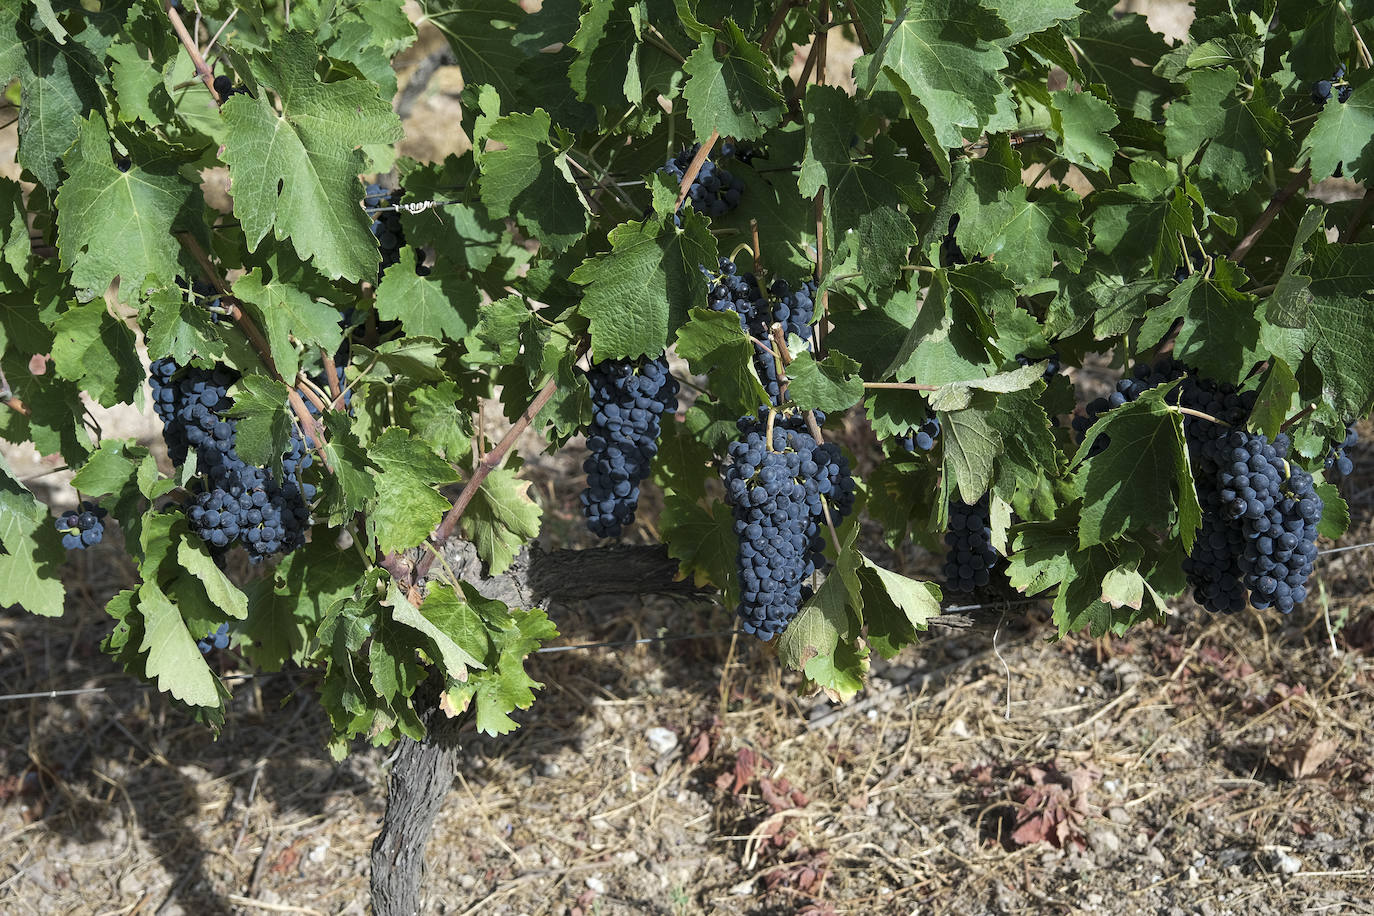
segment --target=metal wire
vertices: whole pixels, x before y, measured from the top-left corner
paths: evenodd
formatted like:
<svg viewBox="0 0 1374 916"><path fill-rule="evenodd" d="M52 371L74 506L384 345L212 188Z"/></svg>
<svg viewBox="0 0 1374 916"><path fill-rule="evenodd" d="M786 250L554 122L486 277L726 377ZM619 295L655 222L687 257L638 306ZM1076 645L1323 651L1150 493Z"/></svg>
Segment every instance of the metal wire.
<svg viewBox="0 0 1374 916"><path fill-rule="evenodd" d="M556 646L541 647L531 654L549 654L573 651L623 647L691 640L720 638L744 633L732 628L700 633L664 635L634 639ZM0 703L36 699L49 699L105 693L111 690L133 688L148 690L156 689L154 685L131 681L119 684L99 687L62 689L0 695ZM1046 598L1038 597L975 604L946 606L941 609L945 614L988 609L1003 609L1045 602ZM1319 556L1374 547L1374 541L1360 544L1319 550ZM243 681L253 679L261 675L248 673L222 676L221 681Z"/></svg>

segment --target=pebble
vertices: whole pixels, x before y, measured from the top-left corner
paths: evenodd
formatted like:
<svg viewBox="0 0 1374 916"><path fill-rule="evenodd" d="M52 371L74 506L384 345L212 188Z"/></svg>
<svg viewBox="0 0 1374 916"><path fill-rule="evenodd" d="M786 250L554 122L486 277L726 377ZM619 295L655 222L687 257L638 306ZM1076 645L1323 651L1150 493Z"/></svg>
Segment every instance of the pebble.
<svg viewBox="0 0 1374 916"><path fill-rule="evenodd" d="M1108 819L1115 824L1126 825L1131 822L1131 818L1128 812L1123 808L1118 806L1108 809Z"/></svg>
<svg viewBox="0 0 1374 916"><path fill-rule="evenodd" d="M616 853L615 858L618 863L625 865L634 865L638 863L639 859L638 853L634 850L626 850Z"/></svg>
<svg viewBox="0 0 1374 916"><path fill-rule="evenodd" d="M949 726L946 731L949 735L959 738L967 738L971 737L971 733L967 724L962 718L956 718Z"/></svg>
<svg viewBox="0 0 1374 916"><path fill-rule="evenodd" d="M607 888L605 882L600 878L596 876L590 876L585 882L588 889L598 894L604 894Z"/></svg>
<svg viewBox="0 0 1374 916"><path fill-rule="evenodd" d="M677 734L670 730L662 727L653 727L646 731L645 736L650 746L655 753L660 755L668 753L677 747L679 740Z"/></svg>
<svg viewBox="0 0 1374 916"><path fill-rule="evenodd" d="M1156 847L1150 847L1145 854L1146 860L1157 867L1163 867L1166 863L1166 859L1160 850Z"/></svg>
<svg viewBox="0 0 1374 916"><path fill-rule="evenodd" d="M470 874L462 874L458 880L459 886L465 890L469 890L476 886L476 878Z"/></svg>
<svg viewBox="0 0 1374 916"><path fill-rule="evenodd" d="M755 893L754 880L751 878L740 883L730 888L728 893L738 896L750 896Z"/></svg>
<svg viewBox="0 0 1374 916"><path fill-rule="evenodd" d="M1101 854L1113 854L1119 851L1121 843L1119 838L1113 831L1103 829L1094 831L1089 835L1089 843L1094 852Z"/></svg>
<svg viewBox="0 0 1374 916"><path fill-rule="evenodd" d="M322 864L325 860L330 845L328 839L324 839L311 848L307 856L308 860L314 864Z"/></svg>
<svg viewBox="0 0 1374 916"><path fill-rule="evenodd" d="M1273 859L1274 868L1280 873L1290 875L1295 874L1301 871L1303 867L1303 863L1300 859L1281 850L1277 850L1274 854Z"/></svg>
<svg viewBox="0 0 1374 916"><path fill-rule="evenodd" d="M556 778L562 774L562 767L557 763L550 760L542 760L537 767L540 775L547 778Z"/></svg>

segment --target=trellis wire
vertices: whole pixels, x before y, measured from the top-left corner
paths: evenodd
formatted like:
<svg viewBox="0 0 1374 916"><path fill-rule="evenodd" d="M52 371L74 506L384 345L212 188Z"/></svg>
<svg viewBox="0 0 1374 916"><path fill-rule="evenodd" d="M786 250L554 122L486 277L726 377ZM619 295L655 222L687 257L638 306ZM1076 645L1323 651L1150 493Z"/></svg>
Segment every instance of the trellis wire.
<svg viewBox="0 0 1374 916"><path fill-rule="evenodd" d="M625 647L681 641L718 638L735 635L746 635L743 630L727 629L700 633L654 636L635 639L557 646L541 647L531 654L549 654L581 650ZM76 688L0 695L0 703L36 699L49 699L105 693L117 689L134 688L144 690L154 690L154 685L131 682L102 687ZM952 613L989 609L1001 609L1045 602L1046 598L1038 597L985 603L942 607L942 613ZM1374 541L1360 544L1331 548L1319 551L1319 555L1333 554L1374 547ZM253 679L261 675L248 673L220 677L221 681L241 681Z"/></svg>

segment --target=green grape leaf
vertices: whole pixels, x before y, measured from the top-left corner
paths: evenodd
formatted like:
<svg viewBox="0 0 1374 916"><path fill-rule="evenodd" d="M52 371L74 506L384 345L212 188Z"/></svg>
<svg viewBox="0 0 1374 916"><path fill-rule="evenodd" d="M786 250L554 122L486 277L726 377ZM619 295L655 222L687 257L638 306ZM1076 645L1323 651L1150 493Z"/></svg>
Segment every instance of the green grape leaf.
<svg viewBox="0 0 1374 916"><path fill-rule="evenodd" d="M471 86L487 84L495 87L505 99L517 95L522 69L527 63L527 56L514 41L528 15L516 0L421 0L420 5L425 21L435 25L444 35L450 44L467 85Z"/></svg>
<svg viewBox="0 0 1374 916"><path fill-rule="evenodd" d="M221 360L226 352L211 314L205 307L191 300L182 288L171 286L155 290L147 298L146 303L151 309L151 318L146 330L146 337L149 354L153 359L169 355L180 365L186 365L195 356L217 361Z"/></svg>
<svg viewBox="0 0 1374 916"><path fill-rule="evenodd" d="M247 620L235 628L244 637L238 649L261 671L280 671L289 660L304 665L311 644L328 609L337 602L352 594L364 570L363 558L353 551L340 549L334 538L321 536L318 532L309 543L286 556L268 575L253 581L247 587L249 610Z"/></svg>
<svg viewBox="0 0 1374 916"><path fill-rule="evenodd" d="M481 160L480 194L492 220L512 215L535 237L555 251L563 251L586 234L589 223L588 206L579 192L568 163L567 154L574 137L562 128L554 128L552 140L550 116L541 107L532 112L511 114L491 124L482 139L503 144L505 148L483 153Z"/></svg>
<svg viewBox="0 0 1374 916"><path fill-rule="evenodd" d="M1349 528L1351 519L1349 507L1336 485L1331 483L1320 483L1315 488L1317 494L1323 503L1323 512L1317 529L1321 536L1334 540L1339 539Z"/></svg>
<svg viewBox="0 0 1374 916"><path fill-rule="evenodd" d="M1274 356L1269 359L1269 366L1246 424L1252 429L1272 441L1281 431L1283 425L1297 410L1299 386L1292 370L1282 358Z"/></svg>
<svg viewBox="0 0 1374 916"><path fill-rule="evenodd" d="M1310 157L1313 180L1320 180L1332 176L1343 161L1346 174L1355 180L1368 184L1374 177L1374 80L1369 79L1368 71L1358 71L1351 75L1352 91L1346 102L1340 103L1333 92L1331 101L1325 105L1303 143L1302 153Z"/></svg>
<svg viewBox="0 0 1374 916"><path fill-rule="evenodd" d="M433 452L423 440L413 439L404 429L392 428L385 431L368 450L368 458L382 470L373 478L377 493L376 505L370 509L367 519L369 531L383 553L408 549L422 543L439 523L451 504L435 490L434 483L445 484L455 481L456 476L451 466Z"/></svg>
<svg viewBox="0 0 1374 916"><path fill-rule="evenodd" d="M1061 140L1060 153L1067 161L1103 172L1110 171L1118 146L1109 134L1121 121L1109 103L1086 91L1061 90L1052 93L1051 124Z"/></svg>
<svg viewBox="0 0 1374 916"><path fill-rule="evenodd" d="M694 127L697 141L704 142L714 129L723 135L747 140L761 137L765 131L781 122L785 112L773 65L758 46L747 38L733 20L727 18L718 31L701 33L699 44L682 67L688 78L683 90L689 118Z"/></svg>
<svg viewBox="0 0 1374 916"><path fill-rule="evenodd" d="M868 669L867 648L855 644L854 637L858 635L859 624L851 609L862 609L861 584L858 572L860 554L853 547L858 525L846 525L839 560L815 595L788 625L779 638L778 651L780 660L789 667L799 670L837 702L851 699L863 687L863 678Z"/></svg>
<svg viewBox="0 0 1374 916"><path fill-rule="evenodd" d="M1073 460L1078 467L1073 481L1085 499L1080 515L1079 546L1084 549L1113 542L1128 532L1167 531L1180 538L1185 551L1191 551L1202 516L1192 478L1181 416L1163 401L1170 385L1147 391L1135 400L1103 414L1091 427ZM1090 457L1093 444L1105 437L1106 449Z"/></svg>
<svg viewBox="0 0 1374 916"><path fill-rule="evenodd" d="M406 406L414 429L421 431L423 437L450 461L455 461L467 454L473 435L471 412L460 409L465 399L454 381L444 381L436 385L418 387L410 393Z"/></svg>
<svg viewBox="0 0 1374 916"><path fill-rule="evenodd" d="M1272 80L1262 80L1247 98L1236 92L1241 75L1233 68L1194 71L1187 77L1188 96L1168 107L1164 132L1170 158L1187 160L1205 145L1200 162L1200 175L1216 180L1225 191L1236 194L1249 189L1262 175L1270 156L1279 161L1291 161L1294 146L1284 119L1275 109L1281 94Z"/></svg>
<svg viewBox="0 0 1374 916"><path fill-rule="evenodd" d="M855 161L851 141L858 114L857 103L837 87L809 86L806 96L806 153L799 176L799 193L812 198L822 187L826 188L826 236L832 247L850 231L858 233L858 265L865 278L876 285L889 286L896 282L907 259L907 250L920 241L908 213L926 209L921 181L906 159L897 156L895 145L886 137L875 138L871 154ZM906 204L907 214L897 207L896 203Z"/></svg>
<svg viewBox="0 0 1374 916"><path fill-rule="evenodd" d="M1262 306L1255 296L1237 291L1248 279L1241 267L1226 259L1217 259L1210 277L1194 273L1176 287L1163 305L1151 311L1141 329L1139 347L1149 347L1161 340L1181 318L1182 324L1174 343L1174 355L1209 378L1243 378L1248 369L1265 356L1260 347L1260 321Z"/></svg>
<svg viewBox="0 0 1374 916"><path fill-rule="evenodd" d="M299 345L311 350L337 351L342 341L338 310L325 303L317 300L301 288L308 282L309 272L304 265L293 263L273 272L255 268L235 281L232 288L233 295L249 307L250 314L256 315L267 339L275 366L284 379L294 379L300 367ZM279 258L279 262L295 259Z"/></svg>
<svg viewBox="0 0 1374 916"><path fill-rule="evenodd" d="M486 666L479 660L486 655L489 643L486 632L478 615L446 583L433 587L418 609L411 603L393 579L389 585L387 601L393 621L416 631L431 645L433 655L447 677L461 680L466 677L469 668L481 669Z"/></svg>
<svg viewBox="0 0 1374 916"><path fill-rule="evenodd" d="M120 39L109 46L111 84L118 102L119 121L132 122L140 119L151 128L174 121L176 115L175 106L165 87L163 74L152 62L145 58L134 42Z"/></svg>
<svg viewBox="0 0 1374 916"><path fill-rule="evenodd" d="M170 281L177 271L178 242L172 231L185 209L200 207L198 190L177 173L183 163L155 145L130 142L129 168L123 171L115 164L104 120L95 114L80 123L80 131L73 150L62 159L68 175L57 194L58 246L63 266L70 269L73 286L99 296L118 277L120 302L136 297L148 278Z"/></svg>
<svg viewBox="0 0 1374 916"><path fill-rule="evenodd" d="M788 396L803 410L819 409L829 412L845 410L862 400L864 393L863 379L857 374L860 364L839 352L832 352L823 361L816 361L809 351L798 349L793 361L787 368L789 379Z"/></svg>
<svg viewBox="0 0 1374 916"><path fill-rule="evenodd" d="M475 285L446 260L441 258L437 267L427 276L417 276L415 250L407 246L401 253L399 262L387 268L376 292L376 306L379 319L401 321L407 334L461 341L468 335L479 319L480 294Z"/></svg>
<svg viewBox="0 0 1374 916"><path fill-rule="evenodd" d="M768 399L754 367L752 357L758 347L741 328L738 315L732 311L719 312L695 307L690 313L690 320L679 328L676 347L678 354L687 360L692 373L710 376L712 393L721 401L734 407L741 413L747 413Z"/></svg>
<svg viewBox="0 0 1374 916"><path fill-rule="evenodd" d="M519 479L515 470L498 468L487 475L475 493L461 519L460 528L464 536L474 544L480 557L488 566L492 575L498 575L507 569L523 545L539 534L541 509L529 495L531 481Z"/></svg>
<svg viewBox="0 0 1374 916"><path fill-rule="evenodd" d="M235 448L238 455L249 464L280 469L282 456L286 453L293 428L293 416L287 407L289 387L261 373L242 376L233 391L234 406L227 412L229 416L237 418L235 437Z"/></svg>
<svg viewBox="0 0 1374 916"><path fill-rule="evenodd" d="M326 503L333 518L342 519L351 516L362 509L366 503L376 497L377 491L374 482L377 466L372 463L362 446L346 414L339 411L327 411L324 416L326 441L325 450L334 473L325 478Z"/></svg>
<svg viewBox="0 0 1374 916"><path fill-rule="evenodd" d="M128 326L110 315L103 297L83 304L73 304L53 322L52 356L58 374L69 381L80 382L84 390L103 406L110 407L133 400L144 378L143 368L135 348L135 338Z"/></svg>
<svg viewBox="0 0 1374 916"><path fill-rule="evenodd" d="M181 538L177 550L177 559L182 569L196 579L203 587L207 598L214 607L227 616L240 620L246 619L248 612L248 598L226 575L216 564L207 551L192 544L190 540Z"/></svg>
<svg viewBox="0 0 1374 916"><path fill-rule="evenodd" d="M991 341L994 332L991 323L978 303L952 291L947 273L942 270L934 275L922 307L907 331L900 350L885 373L899 380L938 385L950 382L964 381L989 374L992 368L988 363L997 361Z"/></svg>
<svg viewBox="0 0 1374 916"><path fill-rule="evenodd" d="M678 561L681 575L690 576L698 587L713 585L723 592L732 591L735 587L738 541L733 528L733 517L729 507L717 501L703 507L695 495L672 492L665 495L663 509L659 517L658 525L670 556Z"/></svg>
<svg viewBox="0 0 1374 916"><path fill-rule="evenodd" d="M994 41L1009 36L1009 30L997 13L972 0L912 0L904 5L873 53L855 63L856 80L863 92L872 93L884 72L902 85L911 115L935 140L934 157L947 159L947 149L960 146L966 134L976 134L993 123L1008 95L998 72L1007 65L1007 58Z"/></svg>
<svg viewBox="0 0 1374 916"><path fill-rule="evenodd" d="M861 554L858 572L861 587L868 642L886 659L891 659L904 647L916 642L916 632L928 630L927 621L941 613L941 590L935 583L918 581L885 569Z"/></svg>
<svg viewBox="0 0 1374 916"><path fill-rule="evenodd" d="M994 9L1006 24L1011 34L998 40L997 44L1004 48L1009 48L1031 35L1051 28L1061 21L1075 19L1084 13L1072 0L986 0L985 4Z"/></svg>
<svg viewBox="0 0 1374 916"><path fill-rule="evenodd" d="M1151 29L1145 16L1135 13L1118 14L1103 5L1078 20L1079 33L1069 41L1078 54L1080 65L1089 82L1105 84L1115 104L1136 118L1148 121L1159 115L1170 92L1170 82L1152 71L1153 64L1167 53L1168 46L1162 36Z"/></svg>
<svg viewBox="0 0 1374 916"><path fill-rule="evenodd" d="M566 43L578 52L567 73L568 79L578 99L605 108L621 108L626 102L637 104L643 96L640 68L640 35L628 4L623 0L594 0L582 16L576 34Z"/></svg>
<svg viewBox="0 0 1374 916"><path fill-rule="evenodd" d="M145 581L138 590L138 612L142 615L144 632L139 651L146 654L145 672L148 677L155 680L159 690L191 706L219 708L227 694L202 655L180 612L155 581Z"/></svg>
<svg viewBox="0 0 1374 916"><path fill-rule="evenodd" d="M45 506L27 489L15 479L7 462L0 456L0 607L20 606L31 613L53 617L62 616L65 603L65 588L54 561L66 554L60 545L60 537Z"/></svg>
<svg viewBox="0 0 1374 916"><path fill-rule="evenodd" d="M223 159L228 165L233 188L234 209L249 249L255 251L270 231L278 241L289 241L302 260L312 260L316 269L324 275L354 281L375 278L379 257L376 243L369 230L370 222L358 203L357 175L367 170L367 160L360 148L364 145L394 143L404 136L398 118L378 93L377 86L357 77L321 83L314 72L320 54L309 36L293 30L272 45L271 53L255 55L250 66L259 85L273 90L282 103L280 114L273 107L266 92L231 97L222 105L221 116L226 126Z"/></svg>
<svg viewBox="0 0 1374 916"><path fill-rule="evenodd" d="M494 736L508 733L519 726L508 714L515 709L527 709L534 701L534 690L544 686L528 676L523 663L525 658L543 643L559 636L557 629L542 610L508 609L499 602L482 598L468 583L462 583L465 598L483 617L495 650L495 659L487 670L471 672L467 684L450 684L445 698L447 708L455 712L465 709L470 702L476 701L476 724L479 731Z"/></svg>
<svg viewBox="0 0 1374 916"><path fill-rule="evenodd" d="M622 223L610 232L611 251L584 262L570 275L572 280L587 287L580 310L590 321L594 360L660 355L671 336L687 321L689 309L706 301L707 283L699 265L717 263L716 247L706 221L689 209L683 209L681 231L673 227L670 220L660 219Z"/></svg>
<svg viewBox="0 0 1374 916"><path fill-rule="evenodd" d="M1085 260L1088 241L1086 229L1079 220L1080 202L1075 193L1054 188L1032 191L1020 184L994 202L962 216L956 231L956 241L969 256L976 252L993 259L1013 281L1023 284L1049 275L1056 256L1072 270L1081 268Z"/></svg>
<svg viewBox="0 0 1374 916"><path fill-rule="evenodd" d="M77 138L85 117L106 109L101 87L107 82L105 69L92 53L80 43L59 44L49 34L35 30L26 16L20 16L24 4L6 4L0 15L0 79L7 83L17 75L21 89L20 117L30 128L20 131L17 161L24 168L32 172L51 194L59 188L58 163Z"/></svg>

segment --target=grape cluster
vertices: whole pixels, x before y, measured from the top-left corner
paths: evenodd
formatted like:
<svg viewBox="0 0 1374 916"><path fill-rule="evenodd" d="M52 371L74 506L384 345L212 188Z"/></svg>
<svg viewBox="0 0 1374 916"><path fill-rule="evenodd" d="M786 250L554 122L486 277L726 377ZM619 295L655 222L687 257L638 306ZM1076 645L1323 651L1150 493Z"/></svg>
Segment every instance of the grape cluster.
<svg viewBox="0 0 1374 916"><path fill-rule="evenodd" d="M1346 69L1344 64L1339 64L1333 76L1329 79L1322 79L1313 83L1311 93L1313 102L1320 107L1324 107L1326 103L1330 100L1333 88L1335 88L1338 102L1344 104L1350 97L1353 88L1345 81Z"/></svg>
<svg viewBox="0 0 1374 916"><path fill-rule="evenodd" d="M898 444L908 452L914 453L917 449L928 452L933 450L941 431L940 421L937 416L931 415L926 418L918 428L910 431L907 435L897 438Z"/></svg>
<svg viewBox="0 0 1374 916"><path fill-rule="evenodd" d="M740 273L732 260L721 258L715 275L702 265L701 269L711 282L707 303L715 311L735 311L744 331L758 340L771 343L771 324L782 323L785 336L796 335L805 339L810 339L810 324L814 315L817 284L809 279L794 291L786 281L780 278L771 283L765 296L753 272ZM776 360L771 352L766 352L755 346L754 365L773 406L781 403L781 384Z"/></svg>
<svg viewBox="0 0 1374 916"><path fill-rule="evenodd" d="M704 162L693 184L689 187L688 198L697 211L709 217L721 217L738 206L744 187L740 179L708 157ZM688 169L699 148L699 144L682 150L659 169L680 182Z"/></svg>
<svg viewBox="0 0 1374 916"><path fill-rule="evenodd" d="M951 500L949 507L949 527L944 539L948 549L943 568L943 574L949 588L954 591L966 592L989 584L992 569L998 561L998 554L992 545L990 520L989 497L985 494L979 501L971 505L958 500Z"/></svg>
<svg viewBox="0 0 1374 916"><path fill-rule="evenodd" d="M739 543L737 557L740 591L739 613L743 630L768 641L785 628L812 592L805 580L825 565L825 539L821 533L827 514L835 525L853 509L855 487L846 458L834 443L816 444L802 416L774 415L770 443L768 435L768 408L761 408L757 416L741 418L737 424L742 437L730 445L723 477Z"/></svg>
<svg viewBox="0 0 1374 916"><path fill-rule="evenodd" d="M246 548L252 562L302 546L310 517L309 501L315 497L315 486L300 480L300 473L311 465L313 442L295 435L283 463L283 476L280 481L267 468L249 465L236 454L236 420L225 416L233 402L227 391L239 376L223 366L210 369L180 366L166 357L151 364L151 380L155 410L164 425L163 433L171 461L180 467L194 450L199 474L190 484L191 493L184 507L191 529L219 553L238 543Z"/></svg>
<svg viewBox="0 0 1374 916"><path fill-rule="evenodd" d="M1084 435L1101 412L1125 404L1156 385L1183 378L1170 400L1221 422L1185 415L1184 430L1203 521L1192 551L1182 564L1199 603L1212 612L1241 610L1248 604L1257 608L1275 607L1286 614L1306 598L1306 584L1316 557L1317 524L1324 510L1310 474L1287 460L1292 442L1282 433L1273 441L1242 429L1255 403L1255 393L1202 378L1193 370L1174 360L1165 360L1155 366L1137 365L1131 376L1120 380L1111 396L1090 403L1087 417L1075 418L1075 428ZM1107 446L1100 436L1093 452Z"/></svg>
<svg viewBox="0 0 1374 916"><path fill-rule="evenodd" d="M107 516L106 510L88 501L82 501L77 509L64 512L55 522L55 529L62 534L62 546L68 550L83 549L100 543L103 537L104 529L103 519Z"/></svg>
<svg viewBox="0 0 1374 916"><path fill-rule="evenodd" d="M1346 435L1341 443L1332 447L1326 456L1324 462L1325 470L1334 471L1334 476L1343 477L1350 475L1353 471L1353 461L1346 452L1358 443L1358 436L1354 423L1348 423L1346 429Z"/></svg>
<svg viewBox="0 0 1374 916"><path fill-rule="evenodd" d="M675 413L679 384L669 371L666 357L652 360L606 360L593 364L586 374L594 411L593 423L587 431L587 444L591 453L584 463L588 486L579 497L589 530L601 537L615 537L634 520L639 496L639 484L648 476L650 464L657 453L662 413Z"/></svg>
<svg viewBox="0 0 1374 916"><path fill-rule="evenodd" d="M213 650L222 650L227 648L229 644L229 629L227 623L222 623L216 630L197 641L197 646L203 655L207 655Z"/></svg>

